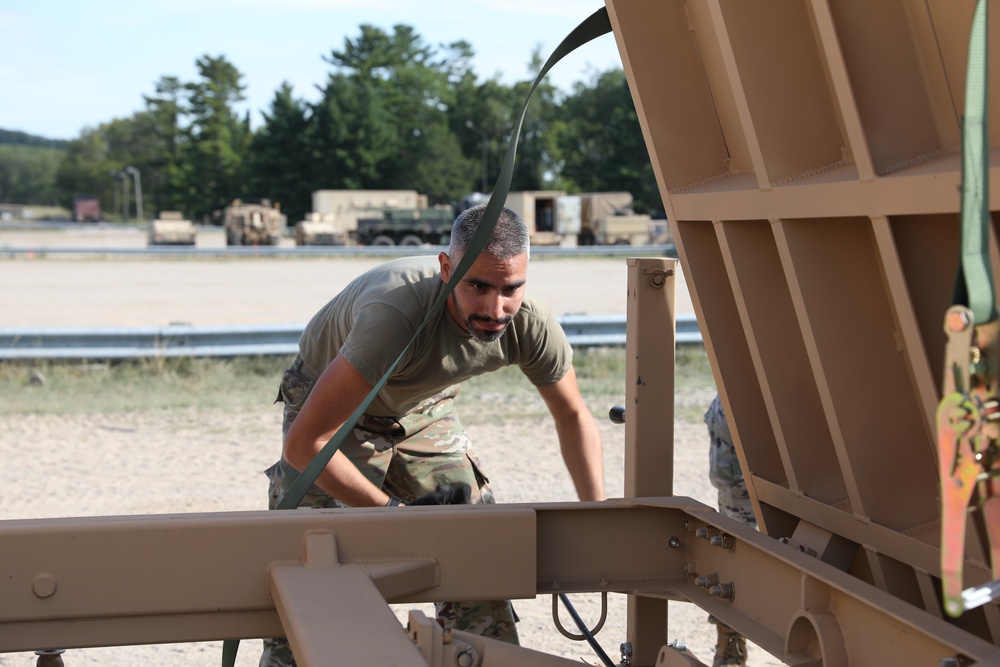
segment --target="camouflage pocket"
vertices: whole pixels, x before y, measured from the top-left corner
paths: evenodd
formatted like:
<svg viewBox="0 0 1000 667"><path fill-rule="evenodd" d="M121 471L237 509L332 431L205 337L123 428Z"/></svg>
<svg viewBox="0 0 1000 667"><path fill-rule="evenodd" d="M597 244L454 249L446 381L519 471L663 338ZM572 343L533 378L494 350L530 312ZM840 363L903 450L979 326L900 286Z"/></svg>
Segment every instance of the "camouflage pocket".
<svg viewBox="0 0 1000 667"><path fill-rule="evenodd" d="M403 429L407 436L413 436L436 422L442 422L454 418L457 422L457 417L454 404L454 398L458 395L460 387L456 383L428 398L407 414L398 419L398 423Z"/></svg>
<svg viewBox="0 0 1000 667"><path fill-rule="evenodd" d="M728 489L743 481L743 476L735 449L732 443L714 434L711 440L709 455L709 473L710 481L716 489Z"/></svg>
<svg viewBox="0 0 1000 667"><path fill-rule="evenodd" d="M288 407L300 408L305 401L314 383L299 373L291 370L287 370L283 373L278 394L278 399Z"/></svg>

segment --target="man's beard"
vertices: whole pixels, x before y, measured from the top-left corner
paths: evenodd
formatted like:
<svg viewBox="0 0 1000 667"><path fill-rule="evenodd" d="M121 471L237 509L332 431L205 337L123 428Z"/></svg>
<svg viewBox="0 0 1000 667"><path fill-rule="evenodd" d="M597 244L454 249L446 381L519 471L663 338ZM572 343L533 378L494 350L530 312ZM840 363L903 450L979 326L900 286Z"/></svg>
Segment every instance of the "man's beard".
<svg viewBox="0 0 1000 667"><path fill-rule="evenodd" d="M494 319L479 315L466 315L458 303L458 300L452 295L454 306L459 317L465 328L475 340L485 343L493 342L499 339L504 333L512 320L511 316L498 319ZM498 330L482 330L475 326L475 322L480 322L492 324L504 324L503 328Z"/></svg>

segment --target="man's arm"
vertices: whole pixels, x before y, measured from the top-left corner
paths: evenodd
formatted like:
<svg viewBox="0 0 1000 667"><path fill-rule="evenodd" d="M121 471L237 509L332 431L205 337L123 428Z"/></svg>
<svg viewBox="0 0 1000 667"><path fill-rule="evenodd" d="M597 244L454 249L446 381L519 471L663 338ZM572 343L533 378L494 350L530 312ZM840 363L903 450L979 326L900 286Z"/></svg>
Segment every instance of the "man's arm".
<svg viewBox="0 0 1000 667"><path fill-rule="evenodd" d="M337 355L316 382L302 409L293 422L284 441L283 451L284 459L301 472L351 415L372 390L372 386L344 359ZM351 506L384 506L390 497L365 478L355 465L339 449L316 480L317 485L332 496Z"/></svg>
<svg viewBox="0 0 1000 667"><path fill-rule="evenodd" d="M574 369L571 367L568 373L557 383L537 388L554 419L563 458L580 500L605 500L602 441L596 423L580 394Z"/></svg>

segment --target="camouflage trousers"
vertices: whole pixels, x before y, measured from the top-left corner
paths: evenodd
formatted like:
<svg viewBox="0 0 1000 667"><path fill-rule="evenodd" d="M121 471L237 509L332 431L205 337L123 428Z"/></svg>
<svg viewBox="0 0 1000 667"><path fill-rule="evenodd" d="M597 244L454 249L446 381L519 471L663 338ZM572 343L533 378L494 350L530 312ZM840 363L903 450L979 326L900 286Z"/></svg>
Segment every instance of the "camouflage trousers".
<svg viewBox="0 0 1000 667"><path fill-rule="evenodd" d="M705 415L704 419L708 429L710 441L709 458L709 475L712 485L717 489L719 511L725 515L756 527L756 521L745 480L740 465L730 430L725 416L720 397L716 395Z"/></svg>
<svg viewBox="0 0 1000 667"><path fill-rule="evenodd" d="M720 397L716 395L704 416L710 438L709 459L709 475L711 483L717 490L719 512L757 529L757 524L749 494ZM733 666L741 667L746 665L746 650L745 639L730 627L720 622L714 616L709 615L709 622L718 626L718 643L713 661L713 667Z"/></svg>
<svg viewBox="0 0 1000 667"><path fill-rule="evenodd" d="M339 448L372 483L405 502L434 491L438 484L464 482L470 486L472 504L496 502L454 408L454 401L460 387L454 385L425 401L405 416L399 418L363 416ZM516 616L509 600L435 603L437 620L445 627L466 631L517 644ZM304 404L313 383L293 365L283 374L278 399L284 403L283 434L287 431ZM282 458L265 472L269 479L269 508L274 510L300 473ZM296 665L286 638L264 639L264 650L260 662L260 667L287 667ZM299 507L328 508L347 506L313 485L299 503Z"/></svg>

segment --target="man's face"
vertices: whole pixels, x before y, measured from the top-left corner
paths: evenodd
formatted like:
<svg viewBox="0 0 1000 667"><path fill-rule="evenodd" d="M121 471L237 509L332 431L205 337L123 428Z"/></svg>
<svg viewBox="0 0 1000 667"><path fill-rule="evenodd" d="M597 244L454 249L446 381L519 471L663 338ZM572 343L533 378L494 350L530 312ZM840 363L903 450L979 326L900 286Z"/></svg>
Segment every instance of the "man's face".
<svg viewBox="0 0 1000 667"><path fill-rule="evenodd" d="M523 302L528 258L525 253L504 261L491 254L481 253L456 287L448 302L448 310L458 323L478 341L489 342L497 340L504 332ZM455 268L461 260L461 254L451 257L442 252L439 256L442 278L446 282L450 279Z"/></svg>

